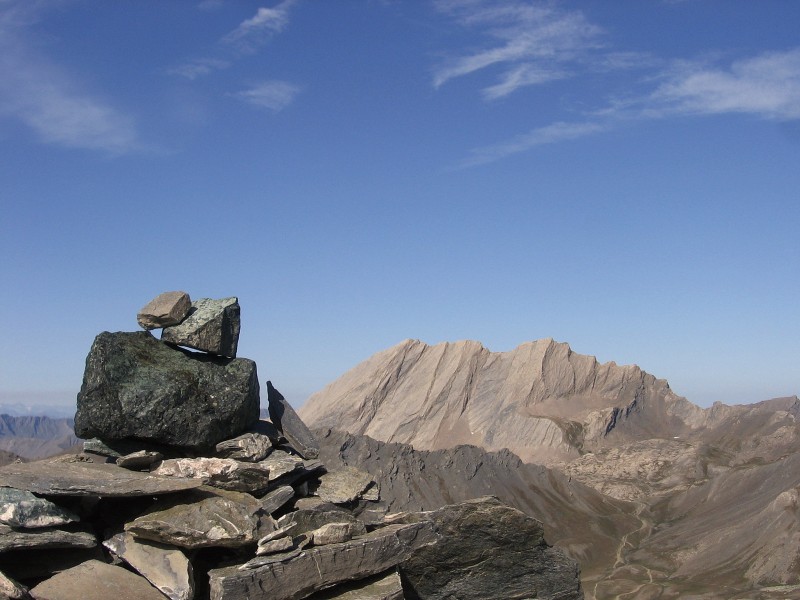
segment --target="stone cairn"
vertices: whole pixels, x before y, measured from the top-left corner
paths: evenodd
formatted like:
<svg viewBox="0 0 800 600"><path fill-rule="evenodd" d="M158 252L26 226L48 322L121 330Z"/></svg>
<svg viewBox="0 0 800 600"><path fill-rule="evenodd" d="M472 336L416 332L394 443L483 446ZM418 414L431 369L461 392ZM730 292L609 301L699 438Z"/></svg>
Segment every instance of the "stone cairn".
<svg viewBox="0 0 800 600"><path fill-rule="evenodd" d="M582 597L573 580L558 584L570 588L567 594L523 572L510 573L514 586L528 586L522 596L507 596L500 580L492 591L470 584L470 565L493 559L506 566L516 553L553 550L543 542L541 523L488 497L430 512L388 514L377 483L365 472L349 467L328 471L319 460L319 442L270 381L266 383L269 420L260 420L259 385L254 361L236 357L240 325L238 298L190 300L185 292L167 292L145 305L136 318L145 331L98 334L88 355L75 418L76 435L86 440L82 452L31 463L17 463L0 468L0 598L52 600L169 599L175 600L318 599L382 600L412 598ZM439 557L448 562L436 571L448 575L432 588L431 569ZM500 523L514 540L497 539ZM149 332L162 327L160 341Z"/></svg>

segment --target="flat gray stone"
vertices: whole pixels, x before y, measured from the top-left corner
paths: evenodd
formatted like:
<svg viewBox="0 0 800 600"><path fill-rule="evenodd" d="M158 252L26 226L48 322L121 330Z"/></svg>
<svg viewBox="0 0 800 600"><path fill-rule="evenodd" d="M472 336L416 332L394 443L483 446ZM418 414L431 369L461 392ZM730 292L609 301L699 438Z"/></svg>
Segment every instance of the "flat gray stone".
<svg viewBox="0 0 800 600"><path fill-rule="evenodd" d="M74 430L78 437L87 438L97 437L109 444L116 440L136 439L145 442L175 446L203 452L212 449L220 442L238 435L257 423L259 416L259 388L255 362L245 359L227 359L174 348L158 341L147 332L104 332L97 336L87 358L82 387L78 396Z"/></svg>
<svg viewBox="0 0 800 600"><path fill-rule="evenodd" d="M335 470L331 470L320 476L320 483L315 492L315 494L324 500L336 504L345 504L358 499L371 486L377 485L370 474L350 466L345 466Z"/></svg>
<svg viewBox="0 0 800 600"><path fill-rule="evenodd" d="M330 589L318 592L307 597L307 600L404 600L404 596L400 577L396 570L391 571L358 581L344 583Z"/></svg>
<svg viewBox="0 0 800 600"><path fill-rule="evenodd" d="M282 395L273 386L269 380L267 384L268 402L268 409L271 422L281 433L296 452L306 459L314 459L319 457L319 442L313 434Z"/></svg>
<svg viewBox="0 0 800 600"><path fill-rule="evenodd" d="M264 512L271 514L273 513L283 506L295 496L294 489L290 486L286 485L277 488L271 491L261 499L261 502Z"/></svg>
<svg viewBox="0 0 800 600"><path fill-rule="evenodd" d="M140 538L190 549L209 547L237 547L256 543L258 537L260 502L248 494L218 490L212 491L206 488L193 494L192 498L168 498L158 502L147 512L125 525L125 530Z"/></svg>
<svg viewBox="0 0 800 600"><path fill-rule="evenodd" d="M260 546L282 537L288 537L290 533L292 533L296 526L297 525L291 524L276 529L269 533L265 535L260 539L258 541L258 545Z"/></svg>
<svg viewBox="0 0 800 600"><path fill-rule="evenodd" d="M191 600L194 596L194 579L192 567L185 554L180 550L174 547L147 540L138 540L129 533L120 533L103 542L104 546L132 567L171 600Z"/></svg>
<svg viewBox="0 0 800 600"><path fill-rule="evenodd" d="M351 522L337 522L333 523L329 523L309 533L315 546L319 546L340 543L348 541L356 535L359 535L362 528L358 528Z"/></svg>
<svg viewBox="0 0 800 600"><path fill-rule="evenodd" d="M161 340L168 343L192 348L221 356L236 357L240 327L240 308L237 297L230 297L216 300L207 298L199 299L193 302L188 316L178 325L166 327L162 330Z"/></svg>
<svg viewBox="0 0 800 600"><path fill-rule="evenodd" d="M164 596L144 578L120 567L111 565L95 560L90 560L78 566L58 574L32 588L30 592L32 597L37 600L109 600L113 599L164 600Z"/></svg>
<svg viewBox="0 0 800 600"><path fill-rule="evenodd" d="M149 451L145 450L141 450L116 458L116 464L120 467L132 470L149 470L152 465L164 459L163 455L158 452Z"/></svg>
<svg viewBox="0 0 800 600"><path fill-rule="evenodd" d="M235 438L221 442L216 445L216 453L218 457L234 459L247 462L258 462L263 460L273 451L273 443L269 436L258 433L246 433Z"/></svg>
<svg viewBox="0 0 800 600"><path fill-rule="evenodd" d="M56 548L91 548L97 545L97 540L93 534L85 531L67 531L59 529L47 528L24 530L19 530L0 524L0 553L12 550Z"/></svg>
<svg viewBox="0 0 800 600"><path fill-rule="evenodd" d="M256 552L257 557L258 556L273 554L292 549L294 546L294 542L291 537L285 536L270 540L263 543L259 542Z"/></svg>
<svg viewBox="0 0 800 600"><path fill-rule="evenodd" d="M268 466L262 463L248 463L230 459L201 457L197 458L168 459L163 461L151 473L160 476L197 479L210 486L227 490L249 492L254 492L268 489L270 470Z"/></svg>
<svg viewBox="0 0 800 600"><path fill-rule="evenodd" d="M145 496L167 494L199 487L203 482L192 479L154 476L148 473L127 470L112 464L89 462L80 459L81 455L68 455L29 463L13 463L0 468L0 480L8 486L42 495L67 496Z"/></svg>
<svg viewBox="0 0 800 600"><path fill-rule="evenodd" d="M352 536L358 536L366 533L366 528L364 524L348 512L343 510L325 510L304 509L291 512L278 519L277 524L279 528L294 525L293 533L296 534L311 532L320 528L330 523L350 523L354 527Z"/></svg>
<svg viewBox="0 0 800 600"><path fill-rule="evenodd" d="M15 528L31 528L54 527L78 521L79 517L73 513L45 499L37 497L29 491L6 487L0 487L0 522Z"/></svg>
<svg viewBox="0 0 800 600"><path fill-rule="evenodd" d="M162 293L145 305L137 315L137 322L143 328L149 330L179 324L188 314L191 307L191 301L187 292L176 291Z"/></svg>
<svg viewBox="0 0 800 600"><path fill-rule="evenodd" d="M298 456L292 455L282 450L276 449L272 453L259 463L261 465L269 469L270 473L270 477L273 481L288 474L303 470L305 464L302 458Z"/></svg>
<svg viewBox="0 0 800 600"><path fill-rule="evenodd" d="M295 556L282 560L280 554L275 556L276 560L251 569L243 570L233 567L218 569L210 571L210 600L287 600L306 597L312 593L344 581L359 579L383 572L405 559L417 548L433 542L435 538L430 522L412 524L388 526L345 543L310 548Z"/></svg>

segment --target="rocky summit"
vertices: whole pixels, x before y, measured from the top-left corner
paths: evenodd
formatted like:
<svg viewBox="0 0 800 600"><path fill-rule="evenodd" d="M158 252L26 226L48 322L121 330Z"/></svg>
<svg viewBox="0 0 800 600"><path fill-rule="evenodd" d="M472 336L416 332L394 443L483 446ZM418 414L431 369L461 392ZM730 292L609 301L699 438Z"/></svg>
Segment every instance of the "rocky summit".
<svg viewBox="0 0 800 600"><path fill-rule="evenodd" d="M302 598L352 600L547 598L569 600L583 598L577 562L545 541L543 523L493 497L472 498L434 511L390 512L374 476L350 465L327 465L319 459L320 443L270 382L268 400L273 422L258 420L259 392L254 362L244 359L189 352L152 337L148 332L99 334L89 354L75 421L77 433L86 439L82 452L0 467L0 597L43 600L86 600L115 598L189 600L298 600ZM222 339L228 334L206 330L208 336Z"/></svg>

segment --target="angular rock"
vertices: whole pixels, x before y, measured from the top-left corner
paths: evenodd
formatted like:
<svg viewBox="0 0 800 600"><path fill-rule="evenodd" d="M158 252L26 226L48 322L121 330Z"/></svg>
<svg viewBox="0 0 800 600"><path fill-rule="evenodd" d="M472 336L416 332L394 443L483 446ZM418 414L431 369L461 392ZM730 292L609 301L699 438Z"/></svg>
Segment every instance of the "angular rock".
<svg viewBox="0 0 800 600"><path fill-rule="evenodd" d="M330 589L321 591L308 596L308 600L404 600L401 578L395 569L389 572L353 582L344 583Z"/></svg>
<svg viewBox="0 0 800 600"><path fill-rule="evenodd" d="M260 546L282 537L287 537L295 529L296 525L292 524L278 528L264 536L258 540L258 545Z"/></svg>
<svg viewBox="0 0 800 600"><path fill-rule="evenodd" d="M0 487L0 522L15 528L30 528L53 527L80 520L77 515L43 498L39 498L28 491L5 487Z"/></svg>
<svg viewBox="0 0 800 600"><path fill-rule="evenodd" d="M123 568L106 564L93 559L78 566L58 574L32 588L30 592L32 597L38 600L104 600L128 598L139 600L164 600L164 596L144 578Z"/></svg>
<svg viewBox="0 0 800 600"><path fill-rule="evenodd" d="M276 511L294 497L294 489L290 486L286 485L277 488L271 491L261 499L261 502L263 511L270 514Z"/></svg>
<svg viewBox="0 0 800 600"><path fill-rule="evenodd" d="M238 547L249 544L255 544L258 537L260 502L248 494L237 492L203 490L194 493L192 498L168 499L156 503L151 510L125 525L125 530L140 538L190 549L209 547Z"/></svg>
<svg viewBox="0 0 800 600"><path fill-rule="evenodd" d="M271 421L286 439L291 446L305 459L313 459L319 457L319 442L286 400L272 385L269 380L267 384L268 400L268 409Z"/></svg>
<svg viewBox="0 0 800 600"><path fill-rule="evenodd" d="M242 570L232 567L213 570L209 572L211 600L286 600L304 597L314 592L344 581L364 578L387 570L406 558L416 549L434 541L435 537L430 523L422 523L389 526L344 543L311 548L289 559L282 559L283 555L276 555L276 560L249 570Z"/></svg>
<svg viewBox="0 0 800 600"><path fill-rule="evenodd" d="M172 493L202 486L202 481L192 479L159 477L150 474L127 470L111 464L90 462L69 455L30 463L13 463L0 468L0 480L5 485L43 495L68 496L99 496L103 497L134 496L146 496Z"/></svg>
<svg viewBox="0 0 800 600"><path fill-rule="evenodd" d="M294 540L290 537L286 536L271 540L262 543L260 541L256 553L257 556L273 554L292 549L294 546Z"/></svg>
<svg viewBox="0 0 800 600"><path fill-rule="evenodd" d="M147 540L137 540L129 533L120 533L103 542L104 546L132 567L171 600L191 600L194 596L194 579L192 567L185 554L177 548Z"/></svg>
<svg viewBox="0 0 800 600"><path fill-rule="evenodd" d="M12 600L25 600L29 599L28 588L22 585L0 572L0 598Z"/></svg>
<svg viewBox="0 0 800 600"><path fill-rule="evenodd" d="M358 499L367 488L376 484L370 474L353 467L346 466L339 469L329 471L320 477L320 483L315 492L315 494L324 500L336 504L345 504Z"/></svg>
<svg viewBox="0 0 800 600"><path fill-rule="evenodd" d="M97 545L97 540L93 534L85 531L69 531L47 528L28 530L17 530L5 525L0 525L0 553L12 550L55 548L91 548Z"/></svg>
<svg viewBox="0 0 800 600"><path fill-rule="evenodd" d="M159 295L144 306L137 315L137 322L142 328L150 330L179 324L188 314L191 307L191 301L187 292L177 291L163 293Z"/></svg>
<svg viewBox="0 0 800 600"><path fill-rule="evenodd" d="M401 562L400 571L404 580L419 598L427 600L440 600L456 598L463 600L484 600L501 597L506 599L555 598L570 600L583 599L577 562L567 557L561 550L547 545L541 523L517 510L502 504L495 497L484 497L459 504L446 506L435 511L411 515L412 519L425 519L430 521L438 535L438 542L417 550Z"/></svg>
<svg viewBox="0 0 800 600"><path fill-rule="evenodd" d="M329 523L309 533L315 546L320 546L345 542L360 534L352 522L338 522L334 523Z"/></svg>
<svg viewBox="0 0 800 600"><path fill-rule="evenodd" d="M87 358L82 387L78 396L75 420L75 434L83 438L98 437L107 442L129 438L199 450L207 450L224 440L237 436L259 420L259 389L255 362L245 359L224 359L172 348L158 341L146 332L104 332L97 336Z"/></svg>
<svg viewBox="0 0 800 600"><path fill-rule="evenodd" d="M300 457L289 454L285 451L276 449L259 464L269 469L271 477L273 481L286 475L298 471L303 470L304 466L304 462Z"/></svg>
<svg viewBox="0 0 800 600"><path fill-rule="evenodd" d="M267 436L271 441L274 447L283 441L284 441L284 438L274 425L269 420L260 419L256 424L249 429L250 432Z"/></svg>
<svg viewBox="0 0 800 600"><path fill-rule="evenodd" d="M267 489L269 482L269 467L260 463L246 463L231 459L209 458L202 457L193 459L188 458L164 460L151 473L161 476L200 479L204 484L221 489L236 491L253 492Z"/></svg>
<svg viewBox="0 0 800 600"><path fill-rule="evenodd" d="M168 343L192 348L221 356L236 357L240 328L240 308L237 297L230 297L217 300L206 298L200 299L193 302L188 316L180 324L164 328L161 336L161 340Z"/></svg>
<svg viewBox="0 0 800 600"><path fill-rule="evenodd" d="M222 458L228 458L248 462L258 462L263 460L272 452L273 446L272 440L266 435L255 433L246 433L235 438L221 442L216 445L216 455Z"/></svg>
<svg viewBox="0 0 800 600"><path fill-rule="evenodd" d="M144 450L121 456L116 459L117 466L132 470L149 470L152 465L162 460L163 456L161 453Z"/></svg>
<svg viewBox="0 0 800 600"><path fill-rule="evenodd" d="M297 510L286 514L277 521L279 528L294 525L293 533L296 534L314 531L330 523L348 523L353 525L353 536L365 535L366 531L366 526L348 512L343 510L312 510Z"/></svg>

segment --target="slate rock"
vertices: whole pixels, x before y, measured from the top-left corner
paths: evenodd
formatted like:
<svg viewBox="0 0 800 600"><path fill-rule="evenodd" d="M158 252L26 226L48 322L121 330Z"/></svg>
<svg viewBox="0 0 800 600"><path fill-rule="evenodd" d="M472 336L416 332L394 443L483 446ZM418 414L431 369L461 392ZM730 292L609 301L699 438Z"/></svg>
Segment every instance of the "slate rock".
<svg viewBox="0 0 800 600"><path fill-rule="evenodd" d="M152 465L163 460L163 455L158 452L149 451L145 450L141 450L116 458L116 464L120 467L132 470L149 470Z"/></svg>
<svg viewBox="0 0 800 600"><path fill-rule="evenodd" d="M263 543L259 542L256 552L257 557L258 556L273 554L292 549L294 546L294 542L292 538L287 536L283 536L272 540L266 541Z"/></svg>
<svg viewBox="0 0 800 600"><path fill-rule="evenodd" d="M278 528L267 534L258 540L258 545L259 547L272 541L282 537L288 537L290 533L292 533L296 526L295 524L290 524L285 526Z"/></svg>
<svg viewBox="0 0 800 600"><path fill-rule="evenodd" d="M191 307L191 301L187 292L176 291L162 293L145 305L137 315L137 322L142 328L150 330L178 324L187 316Z"/></svg>
<svg viewBox="0 0 800 600"><path fill-rule="evenodd" d="M347 542L307 549L294 556L275 555L275 559L254 568L242 570L233 566L210 571L210 600L286 600L306 597L312 593L344 581L359 579L384 572L406 558L417 548L433 542L436 537L429 522L388 526ZM250 563L257 565L261 559L256 559Z"/></svg>
<svg viewBox="0 0 800 600"><path fill-rule="evenodd" d="M111 565L95 560L90 560L78 566L58 574L32 588L30 592L32 597L38 600L104 600L128 598L139 600L164 600L164 596L144 578L120 567Z"/></svg>
<svg viewBox="0 0 800 600"><path fill-rule="evenodd" d="M288 513L276 521L279 528L294 525L293 533L296 534L314 531L330 523L350 523L353 527L353 536L358 536L366 533L366 528L364 524L353 516L348 512L343 510L326 510L302 509Z"/></svg>
<svg viewBox="0 0 800 600"><path fill-rule="evenodd" d="M25 600L29 599L28 588L15 581L0 571L0 598L12 600Z"/></svg>
<svg viewBox="0 0 800 600"><path fill-rule="evenodd" d="M404 582L422 600L440 600L456 598L460 600L491 600L501 597L506 599L555 598L570 600L583 599L577 562L567 557L561 550L547 545L541 523L518 510L504 505L494 497L484 497L459 504L446 506L435 511L410 516L411 520L420 518L431 522L438 536L437 543L416 550L399 565Z"/></svg>
<svg viewBox="0 0 800 600"><path fill-rule="evenodd" d="M6 487L0 487L0 522L15 528L30 528L53 527L80 520L77 515L45 499L37 497L29 491Z"/></svg>
<svg viewBox="0 0 800 600"><path fill-rule="evenodd" d="M340 543L348 541L356 535L361 535L360 531L364 528L358 528L351 522L336 522L327 524L309 533L315 546L319 546Z"/></svg>
<svg viewBox="0 0 800 600"><path fill-rule="evenodd" d="M194 579L192 567L185 554L180 550L174 547L147 540L138 540L129 533L120 533L105 541L103 545L133 568L166 596L172 600L191 600L194 596Z"/></svg>
<svg viewBox="0 0 800 600"><path fill-rule="evenodd" d="M304 468L305 464L302 458L288 453L282 450L276 449L262 461L259 464L269 469L271 477L273 481L286 475L298 472L305 472Z"/></svg>
<svg viewBox="0 0 800 600"><path fill-rule="evenodd" d="M291 446L305 459L313 459L319 457L319 442L313 434L282 395L273 386L269 380L267 384L268 402L268 409L271 422L286 439Z"/></svg>
<svg viewBox="0 0 800 600"><path fill-rule="evenodd" d="M235 357L237 350L240 331L240 306L236 297L231 297L216 300L207 298L199 299L192 303L189 315L179 324L162 329L161 340L168 343L192 348L220 356Z"/></svg>
<svg viewBox="0 0 800 600"><path fill-rule="evenodd" d="M358 499L369 487L377 485L370 474L350 466L345 466L341 468L329 471L325 474L320 476L320 483L314 493L323 500L337 504L345 504Z"/></svg>
<svg viewBox="0 0 800 600"><path fill-rule="evenodd" d="M402 584L399 574L395 569L391 571L367 578L338 585L333 588L315 593L307 597L307 600L404 600Z"/></svg>
<svg viewBox="0 0 800 600"><path fill-rule="evenodd" d="M249 432L241 435L235 438L221 442L216 445L216 453L218 457L234 459L247 462L258 462L263 460L272 452L273 444L269 436L258 433Z"/></svg>
<svg viewBox="0 0 800 600"><path fill-rule="evenodd" d="M50 548L92 548L98 544L94 534L86 531L70 531L52 528L45 528L26 530L19 530L0 524L0 553L12 550L43 549Z"/></svg>
<svg viewBox="0 0 800 600"><path fill-rule="evenodd" d="M269 467L261 463L247 463L230 459L201 457L193 459L189 458L173 459L164 460L151 472L156 475L171 477L181 477L199 479L205 484L221 489L248 492L254 492L267 489L269 482Z"/></svg>
<svg viewBox="0 0 800 600"><path fill-rule="evenodd" d="M158 341L146 332L102 332L95 340L87 358L82 387L78 396L75 420L75 434L83 438L99 437L107 443L116 440L133 439L199 450L212 449L219 442L239 435L257 422L259 415L259 389L255 362L245 359L225 359L172 348Z"/></svg>
<svg viewBox="0 0 800 600"><path fill-rule="evenodd" d="M264 512L271 514L275 512L292 499L295 495L294 490L291 486L285 485L272 490L261 499L262 508Z"/></svg>
<svg viewBox="0 0 800 600"><path fill-rule="evenodd" d="M202 486L202 481L192 479L159 477L151 474L127 470L111 464L91 462L82 455L68 455L29 463L13 463L0 468L0 479L5 485L43 495L71 496L129 497L168 494Z"/></svg>
<svg viewBox="0 0 800 600"><path fill-rule="evenodd" d="M191 498L168 498L158 502L147 512L125 525L125 530L142 539L147 539L189 549L212 547L238 547L256 543L259 531L260 502L248 494L237 492L204 489L193 494Z"/></svg>

